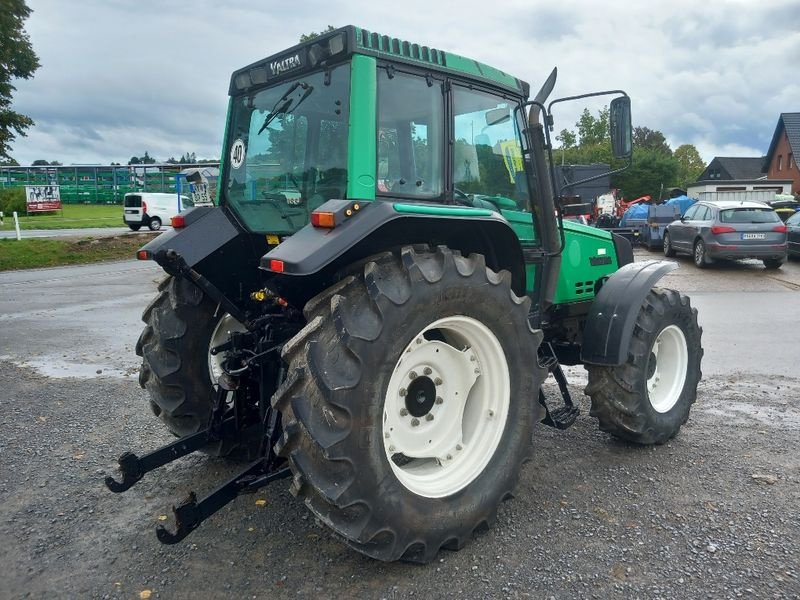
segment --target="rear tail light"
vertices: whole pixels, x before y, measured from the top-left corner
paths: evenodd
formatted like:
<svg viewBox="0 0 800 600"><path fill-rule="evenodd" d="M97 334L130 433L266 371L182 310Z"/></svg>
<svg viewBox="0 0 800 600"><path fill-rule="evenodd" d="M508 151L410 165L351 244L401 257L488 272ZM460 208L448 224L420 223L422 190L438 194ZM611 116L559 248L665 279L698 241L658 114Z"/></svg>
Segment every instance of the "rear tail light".
<svg viewBox="0 0 800 600"><path fill-rule="evenodd" d="M171 217L171 226L175 229L183 228L186 226L185 219L182 215L178 215Z"/></svg>
<svg viewBox="0 0 800 600"><path fill-rule="evenodd" d="M269 270L278 273L283 273L285 268L284 261L281 260L271 259L269 263Z"/></svg>
<svg viewBox="0 0 800 600"><path fill-rule="evenodd" d="M788 229L786 225L779 225L772 228L772 231L780 233L787 233Z"/></svg>
<svg viewBox="0 0 800 600"><path fill-rule="evenodd" d="M710 230L713 235L717 235L725 233L734 233L736 232L735 228L727 226L712 226Z"/></svg>
<svg viewBox="0 0 800 600"><path fill-rule="evenodd" d="M141 206L142 213L146 213L147 211L147 206L145 201L143 200L142 199Z"/></svg>
<svg viewBox="0 0 800 600"><path fill-rule="evenodd" d="M140 260L150 260L151 258L151 254L149 251L145 250L139 250L137 253L137 259Z"/></svg>

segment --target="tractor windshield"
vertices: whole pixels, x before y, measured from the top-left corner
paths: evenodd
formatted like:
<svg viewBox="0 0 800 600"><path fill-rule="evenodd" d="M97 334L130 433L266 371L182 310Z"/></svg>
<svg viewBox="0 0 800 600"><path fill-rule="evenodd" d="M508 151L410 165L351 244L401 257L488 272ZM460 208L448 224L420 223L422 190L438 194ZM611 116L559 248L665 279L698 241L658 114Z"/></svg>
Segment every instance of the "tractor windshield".
<svg viewBox="0 0 800 600"><path fill-rule="evenodd" d="M349 64L335 67L327 73L318 72L265 89L232 98L232 115L227 139L224 200L236 212L251 231L262 233L293 233L308 223L310 212L329 199L345 197L347 181L347 153L350 71Z"/></svg>

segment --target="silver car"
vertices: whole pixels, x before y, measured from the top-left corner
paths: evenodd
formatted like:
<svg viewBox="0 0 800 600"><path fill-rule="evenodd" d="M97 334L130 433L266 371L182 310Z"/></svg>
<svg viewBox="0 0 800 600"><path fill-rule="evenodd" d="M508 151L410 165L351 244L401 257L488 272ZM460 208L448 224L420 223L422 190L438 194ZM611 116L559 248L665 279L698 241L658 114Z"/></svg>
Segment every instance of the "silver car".
<svg viewBox="0 0 800 600"><path fill-rule="evenodd" d="M664 255L671 258L678 252L692 254L696 267L704 268L717 259L757 258L762 260L767 269L778 269L787 259L787 227L771 207L763 203L751 201L700 201L690 207L682 218L671 223L664 233Z"/></svg>

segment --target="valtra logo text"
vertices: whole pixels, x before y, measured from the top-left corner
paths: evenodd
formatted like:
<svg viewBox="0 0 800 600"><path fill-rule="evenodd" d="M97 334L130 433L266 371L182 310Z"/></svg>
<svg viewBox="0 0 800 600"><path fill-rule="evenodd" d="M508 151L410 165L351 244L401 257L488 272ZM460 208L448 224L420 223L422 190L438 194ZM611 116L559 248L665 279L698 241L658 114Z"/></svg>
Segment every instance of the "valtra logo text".
<svg viewBox="0 0 800 600"><path fill-rule="evenodd" d="M281 60L277 60L270 63L271 72L273 76L279 75L284 72L301 66L301 62L299 55L294 55Z"/></svg>

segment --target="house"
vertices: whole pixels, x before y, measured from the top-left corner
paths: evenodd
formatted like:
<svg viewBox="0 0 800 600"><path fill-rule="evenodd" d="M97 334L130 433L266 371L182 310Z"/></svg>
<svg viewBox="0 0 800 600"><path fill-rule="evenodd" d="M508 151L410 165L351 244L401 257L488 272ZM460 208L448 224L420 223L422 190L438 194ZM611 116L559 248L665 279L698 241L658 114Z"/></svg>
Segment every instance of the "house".
<svg viewBox="0 0 800 600"><path fill-rule="evenodd" d="M763 170L768 179L791 180L791 193L800 194L800 171L795 158L800 155L800 112L781 113L768 150Z"/></svg>
<svg viewBox="0 0 800 600"><path fill-rule="evenodd" d="M789 179L770 179L764 173L765 157L715 157L708 165L696 182L689 185L687 189L687 195L696 199L720 199L725 198L735 200L773 200L775 194L791 194L793 181Z"/></svg>
<svg viewBox="0 0 800 600"><path fill-rule="evenodd" d="M751 180L756 180L763 177L764 157L715 157L708 165L698 178L697 182L704 181L710 181Z"/></svg>

